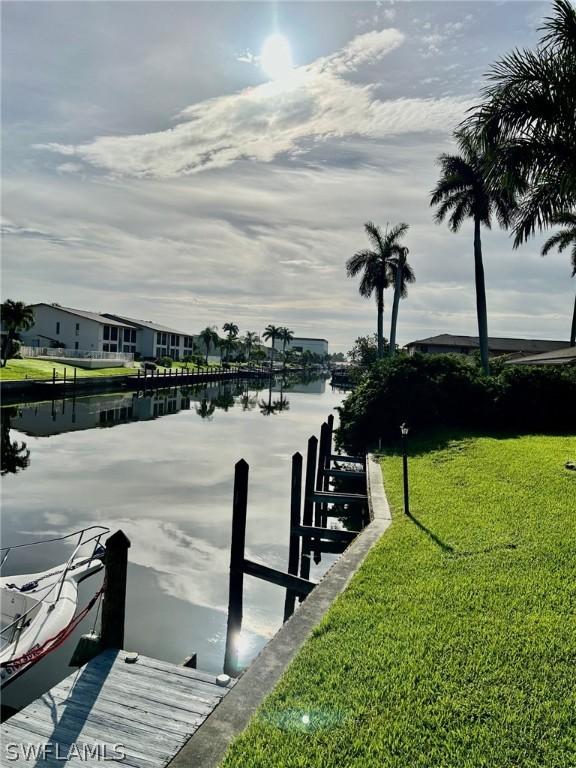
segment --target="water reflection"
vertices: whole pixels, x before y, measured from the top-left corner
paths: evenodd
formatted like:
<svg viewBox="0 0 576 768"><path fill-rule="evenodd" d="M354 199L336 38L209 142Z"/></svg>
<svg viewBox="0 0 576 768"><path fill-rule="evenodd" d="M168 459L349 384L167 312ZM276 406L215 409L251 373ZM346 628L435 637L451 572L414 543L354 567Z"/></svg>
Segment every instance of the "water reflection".
<svg viewBox="0 0 576 768"><path fill-rule="evenodd" d="M2 410L3 438L28 445L31 461L27 471L3 477L2 539L8 544L22 543L97 523L125 531L131 541L127 604L126 648L178 663L195 650L200 668L220 673L224 661L229 593L229 553L234 463L243 456L252 468L246 536L246 555L285 571L289 553L290 459L295 450L304 453L308 438L341 400L323 380L301 381L280 379L260 386L254 381L138 393L121 393L20 406ZM238 663L245 667L280 626L284 617L285 592L279 587L251 578L244 584L244 612ZM60 561L50 556L50 561L19 563L20 572L43 570ZM327 552L320 567L312 561L310 577L317 581L336 556ZM274 419L261 416L259 401L276 407Z"/></svg>
<svg viewBox="0 0 576 768"><path fill-rule="evenodd" d="M12 419L18 415L18 410L15 406L2 409L2 419L0 423L0 474L3 476L9 474L14 474L27 468L30 463L30 452L25 441L12 440L10 433Z"/></svg>
<svg viewBox="0 0 576 768"><path fill-rule="evenodd" d="M26 443L11 442L9 437L11 428L35 437L44 437L68 432L99 428L108 428L136 421L151 420L190 409L195 402L194 411L201 418L210 421L217 410L227 412L238 403L244 412L253 410L259 404L261 414L268 415L288 410L290 404L283 391L288 388L296 392L314 391L321 395L325 390L325 381L296 384L284 379L270 381L267 386L258 385L254 380L237 382L214 383L207 386L183 387L144 392L119 393L36 403L1 409L3 463L6 458L6 472L15 472L29 465L29 452ZM258 400L260 392L267 390L267 398Z"/></svg>

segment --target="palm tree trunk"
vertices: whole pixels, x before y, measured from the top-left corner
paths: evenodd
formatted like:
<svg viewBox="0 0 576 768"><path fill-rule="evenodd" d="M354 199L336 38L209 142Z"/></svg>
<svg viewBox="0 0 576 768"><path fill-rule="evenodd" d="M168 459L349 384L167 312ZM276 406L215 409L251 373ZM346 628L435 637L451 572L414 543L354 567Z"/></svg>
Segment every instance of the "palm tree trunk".
<svg viewBox="0 0 576 768"><path fill-rule="evenodd" d="M480 229L480 221L478 217L474 218L474 253L475 275L476 300L478 324L481 363L485 374L489 376L489 358L488 337L486 297L484 271L482 257L482 251Z"/></svg>
<svg viewBox="0 0 576 768"><path fill-rule="evenodd" d="M383 316L384 306L383 287L378 285L377 292L377 325L378 347L378 359L382 358L384 353L383 330Z"/></svg>
<svg viewBox="0 0 576 768"><path fill-rule="evenodd" d="M573 347L576 346L576 294L575 297L574 307L572 321L571 329L570 342L569 346Z"/></svg>
<svg viewBox="0 0 576 768"><path fill-rule="evenodd" d="M403 270L401 265L398 263L396 274L392 313L391 322L391 328L389 344L389 354L391 357L395 355L397 322L402 281L402 274Z"/></svg>

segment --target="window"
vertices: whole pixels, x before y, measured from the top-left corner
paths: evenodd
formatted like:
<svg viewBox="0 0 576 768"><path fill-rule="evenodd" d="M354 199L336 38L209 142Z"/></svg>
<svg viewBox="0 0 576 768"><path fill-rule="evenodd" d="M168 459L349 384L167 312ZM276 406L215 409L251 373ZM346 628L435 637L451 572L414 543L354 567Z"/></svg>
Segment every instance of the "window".
<svg viewBox="0 0 576 768"><path fill-rule="evenodd" d="M134 329L130 329L126 328L125 330L124 328L124 341L126 342L135 343L136 341L136 330Z"/></svg>
<svg viewBox="0 0 576 768"><path fill-rule="evenodd" d="M56 335L59 335L60 333L60 323L58 320L56 323Z"/></svg>
<svg viewBox="0 0 576 768"><path fill-rule="evenodd" d="M103 346L103 351L107 352L108 350L109 352L109 345L108 343L104 343Z"/></svg>
<svg viewBox="0 0 576 768"><path fill-rule="evenodd" d="M117 350L117 344L109 344L110 348L109 351L112 352L116 352Z"/></svg>
<svg viewBox="0 0 576 768"><path fill-rule="evenodd" d="M75 349L78 350L79 348L79 342L75 342Z"/></svg>
<svg viewBox="0 0 576 768"><path fill-rule="evenodd" d="M171 346L178 346L179 344L179 335L175 334L171 334L170 337L170 342Z"/></svg>
<svg viewBox="0 0 576 768"><path fill-rule="evenodd" d="M77 323L75 325L75 335L78 336L79 336L80 332L80 325L81 324Z"/></svg>
<svg viewBox="0 0 576 768"><path fill-rule="evenodd" d="M110 339L115 341L118 340L118 328L113 326L110 330Z"/></svg>
<svg viewBox="0 0 576 768"><path fill-rule="evenodd" d="M109 340L110 338L110 328L107 324L105 327L104 325L103 339L105 340Z"/></svg>

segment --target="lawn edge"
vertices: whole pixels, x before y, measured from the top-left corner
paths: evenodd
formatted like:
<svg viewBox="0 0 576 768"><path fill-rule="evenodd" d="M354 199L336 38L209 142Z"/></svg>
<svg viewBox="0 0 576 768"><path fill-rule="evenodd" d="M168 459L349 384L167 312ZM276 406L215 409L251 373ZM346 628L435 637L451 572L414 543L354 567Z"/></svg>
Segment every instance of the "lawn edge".
<svg viewBox="0 0 576 768"><path fill-rule="evenodd" d="M337 597L344 591L371 549L391 524L392 518L386 494L379 460L369 454L366 462L369 508L371 521L328 571L306 600L257 656L233 688L171 761L167 768L218 768L233 740L246 728L253 715L276 685L294 658Z"/></svg>

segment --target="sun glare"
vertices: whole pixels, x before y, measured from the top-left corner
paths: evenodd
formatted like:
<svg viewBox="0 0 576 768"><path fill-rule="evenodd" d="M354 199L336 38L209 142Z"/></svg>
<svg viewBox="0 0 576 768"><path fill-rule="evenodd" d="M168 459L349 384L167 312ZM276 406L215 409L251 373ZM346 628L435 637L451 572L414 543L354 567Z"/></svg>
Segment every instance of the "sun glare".
<svg viewBox="0 0 576 768"><path fill-rule="evenodd" d="M273 34L268 37L264 43L260 57L261 68L270 79L274 80L282 78L288 75L293 68L291 48L289 42L283 35L277 34Z"/></svg>

